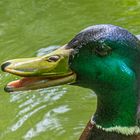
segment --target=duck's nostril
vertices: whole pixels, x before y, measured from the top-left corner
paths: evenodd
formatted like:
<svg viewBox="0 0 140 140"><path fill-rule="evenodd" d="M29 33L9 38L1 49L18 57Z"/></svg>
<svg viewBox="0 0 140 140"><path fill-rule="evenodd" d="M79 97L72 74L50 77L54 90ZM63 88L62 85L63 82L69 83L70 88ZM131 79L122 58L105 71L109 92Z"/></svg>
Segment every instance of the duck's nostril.
<svg viewBox="0 0 140 140"><path fill-rule="evenodd" d="M6 67L11 64L11 62L7 62L1 65L1 70L4 71L5 71L5 67Z"/></svg>

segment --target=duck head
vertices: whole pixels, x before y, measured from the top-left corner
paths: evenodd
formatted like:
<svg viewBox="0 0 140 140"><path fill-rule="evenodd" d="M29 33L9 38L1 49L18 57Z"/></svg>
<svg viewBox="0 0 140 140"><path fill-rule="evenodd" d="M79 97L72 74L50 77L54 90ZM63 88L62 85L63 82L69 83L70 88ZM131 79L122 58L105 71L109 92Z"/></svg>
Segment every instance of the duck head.
<svg viewBox="0 0 140 140"><path fill-rule="evenodd" d="M139 89L140 81L140 41L133 35L126 30L120 27L111 25L95 25L87 28L83 30L72 39L69 43L62 47L48 54L41 57L10 60L2 64L2 70L19 76L27 77L13 82L11 82L6 86L5 90L10 92L14 91L34 89L47 87L62 84L75 82L77 84L94 90L97 95L97 109L94 116L93 120L99 125L106 128L117 126L125 127L126 126L138 126L140 115L139 101L140 87Z"/></svg>

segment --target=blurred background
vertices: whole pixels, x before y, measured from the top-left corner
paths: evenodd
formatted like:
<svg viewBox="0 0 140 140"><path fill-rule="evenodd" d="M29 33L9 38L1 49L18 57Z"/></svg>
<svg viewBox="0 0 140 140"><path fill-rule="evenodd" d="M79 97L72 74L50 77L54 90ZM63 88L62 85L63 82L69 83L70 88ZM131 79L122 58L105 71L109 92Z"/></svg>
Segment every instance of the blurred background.
<svg viewBox="0 0 140 140"><path fill-rule="evenodd" d="M0 3L0 63L10 59L35 56L39 49L54 45L61 45L65 44L75 36L78 32L86 27L96 24L114 24L125 28L134 34L140 34L140 1L138 0L89 0L23 0L1 0ZM80 87L70 85L66 85L45 89L23 92L18 92L11 94L6 93L3 89L6 84L14 79L17 79L17 77L6 73L0 72L0 140L77 140L83 129L95 110L96 106L96 97L93 91Z"/></svg>

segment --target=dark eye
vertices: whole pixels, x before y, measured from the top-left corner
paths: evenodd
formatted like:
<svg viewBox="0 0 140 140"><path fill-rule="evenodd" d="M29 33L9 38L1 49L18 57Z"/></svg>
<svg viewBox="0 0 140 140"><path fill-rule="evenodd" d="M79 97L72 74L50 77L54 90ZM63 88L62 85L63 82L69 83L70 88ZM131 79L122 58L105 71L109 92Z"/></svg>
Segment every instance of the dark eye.
<svg viewBox="0 0 140 140"><path fill-rule="evenodd" d="M54 56L52 56L47 59L48 62L57 62L55 61L59 60L60 56L56 55Z"/></svg>
<svg viewBox="0 0 140 140"><path fill-rule="evenodd" d="M111 51L112 50L109 46L101 45L100 46L96 46L95 51L96 54L100 56L104 56L108 55Z"/></svg>

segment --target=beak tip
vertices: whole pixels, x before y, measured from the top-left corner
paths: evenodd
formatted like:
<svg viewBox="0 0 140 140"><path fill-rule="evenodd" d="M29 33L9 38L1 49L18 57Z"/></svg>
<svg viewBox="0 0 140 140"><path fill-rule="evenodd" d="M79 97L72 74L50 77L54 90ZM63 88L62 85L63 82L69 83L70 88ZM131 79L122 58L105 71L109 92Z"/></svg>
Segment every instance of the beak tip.
<svg viewBox="0 0 140 140"><path fill-rule="evenodd" d="M1 65L1 70L5 72L5 68L12 63L8 62L6 62Z"/></svg>
<svg viewBox="0 0 140 140"><path fill-rule="evenodd" d="M13 92L12 88L10 87L12 86L5 86L4 89L5 92Z"/></svg>

